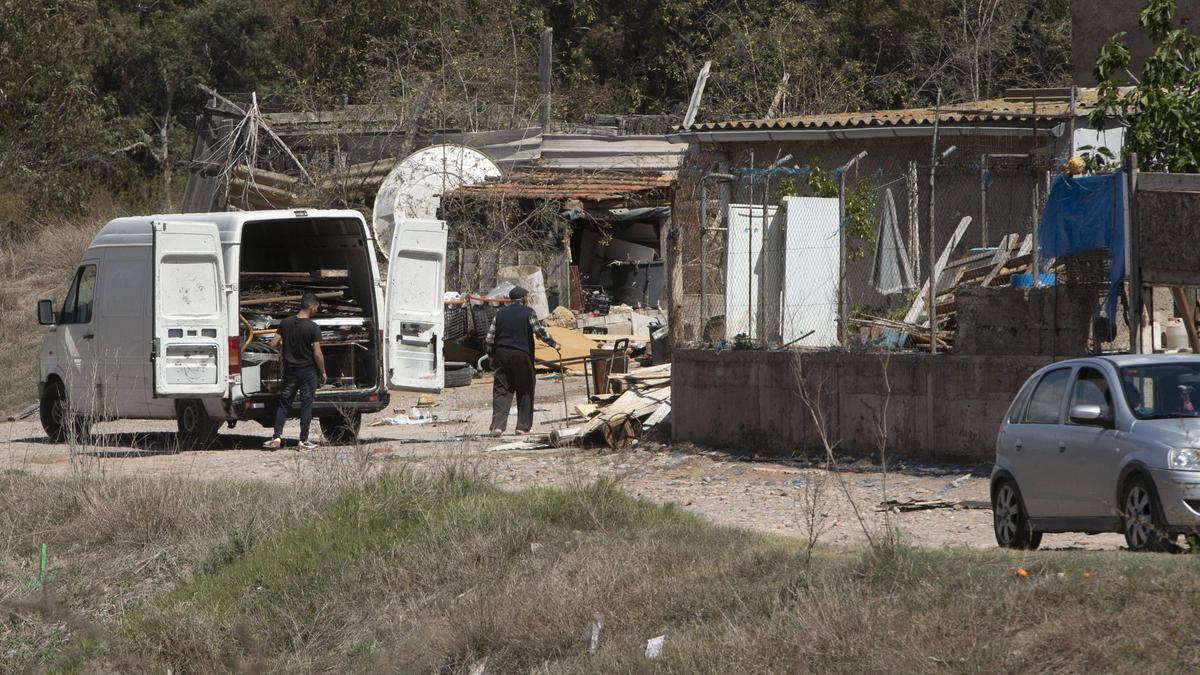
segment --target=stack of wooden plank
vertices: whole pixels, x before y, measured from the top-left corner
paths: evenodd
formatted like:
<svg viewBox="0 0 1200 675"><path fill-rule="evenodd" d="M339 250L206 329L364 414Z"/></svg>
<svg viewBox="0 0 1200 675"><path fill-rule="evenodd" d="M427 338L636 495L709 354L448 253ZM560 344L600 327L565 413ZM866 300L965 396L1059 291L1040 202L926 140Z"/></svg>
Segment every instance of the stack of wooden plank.
<svg viewBox="0 0 1200 675"><path fill-rule="evenodd" d="M395 158L384 158L378 160L352 165L341 170L331 171L323 178L315 181L315 185L306 184L299 178L283 173L257 168L251 169L243 165L235 167L229 182L229 205L249 210L293 208L314 200L306 197L335 195L355 199L373 198L385 178L396 165Z"/></svg>
<svg viewBox="0 0 1200 675"><path fill-rule="evenodd" d="M1013 275L1031 273L1033 266L1033 235L1007 234L996 248L950 260L972 220L964 216L934 265L933 276L937 281L935 298L937 325L936 339L940 348L952 347L957 321L955 299L955 290L965 286L1003 286L1009 284ZM906 333L917 347L928 347L931 339L927 302L930 282L927 278L903 319L897 320L865 315L854 319L855 324Z"/></svg>
<svg viewBox="0 0 1200 675"><path fill-rule="evenodd" d="M322 303L322 314L340 316L362 316L363 310L357 299L350 294L349 275L346 269L322 269L311 272L243 272L240 277L240 305L244 313L248 311L279 317L294 313L304 293L313 292Z"/></svg>

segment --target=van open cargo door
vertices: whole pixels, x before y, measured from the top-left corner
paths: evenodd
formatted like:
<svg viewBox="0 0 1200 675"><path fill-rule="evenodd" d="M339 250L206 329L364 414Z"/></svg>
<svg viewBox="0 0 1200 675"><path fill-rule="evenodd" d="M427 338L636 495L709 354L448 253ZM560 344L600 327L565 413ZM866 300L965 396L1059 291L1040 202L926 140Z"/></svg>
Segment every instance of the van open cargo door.
<svg viewBox="0 0 1200 675"><path fill-rule="evenodd" d="M153 299L154 315L152 358L155 396L190 397L220 396L226 394L229 372L227 298L220 233L213 223L155 221L153 225L154 245Z"/></svg>
<svg viewBox="0 0 1200 675"><path fill-rule="evenodd" d="M444 321L443 302L447 236L445 221L400 219L393 227L385 300L387 313L385 335L387 347L388 383L391 388L410 391L437 392L443 387L442 338Z"/></svg>

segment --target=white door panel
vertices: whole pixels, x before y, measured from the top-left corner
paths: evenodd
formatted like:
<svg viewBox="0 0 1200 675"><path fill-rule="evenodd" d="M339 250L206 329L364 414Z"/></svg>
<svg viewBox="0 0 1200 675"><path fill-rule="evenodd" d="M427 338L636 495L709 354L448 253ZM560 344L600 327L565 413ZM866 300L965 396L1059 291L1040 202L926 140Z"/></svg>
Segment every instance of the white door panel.
<svg viewBox="0 0 1200 675"><path fill-rule="evenodd" d="M439 391L443 385L443 366L441 357L443 325L443 299L447 236L445 222L436 220L416 220L402 219L395 224L389 254L389 266L385 302L387 315L385 333L389 386L396 389L416 391Z"/></svg>
<svg viewBox="0 0 1200 675"><path fill-rule="evenodd" d="M229 357L226 324L226 289L219 232L213 223L154 222L154 379L156 396L221 396L227 391Z"/></svg>

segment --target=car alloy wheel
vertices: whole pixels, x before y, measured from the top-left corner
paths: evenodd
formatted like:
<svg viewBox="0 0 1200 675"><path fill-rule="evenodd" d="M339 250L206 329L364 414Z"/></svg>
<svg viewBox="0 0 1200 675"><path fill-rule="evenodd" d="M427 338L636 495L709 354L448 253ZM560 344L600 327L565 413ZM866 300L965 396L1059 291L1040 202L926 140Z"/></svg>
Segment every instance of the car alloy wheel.
<svg viewBox="0 0 1200 675"><path fill-rule="evenodd" d="M1166 530L1153 485L1147 476L1139 475L1132 478L1126 486L1122 503L1123 528L1128 548L1133 551L1179 552L1180 548L1175 541L1178 535L1173 535Z"/></svg>
<svg viewBox="0 0 1200 675"><path fill-rule="evenodd" d="M1015 491L1010 484L1006 483L998 489L994 512L995 528L998 541L1004 546L1012 546L1016 539L1018 528L1018 520L1020 516L1020 508Z"/></svg>
<svg viewBox="0 0 1200 675"><path fill-rule="evenodd" d="M1006 479L1001 481L994 491L993 502L994 531L998 545L1005 548L1022 549L1035 549L1040 545L1042 534L1032 530L1019 494L1011 481Z"/></svg>

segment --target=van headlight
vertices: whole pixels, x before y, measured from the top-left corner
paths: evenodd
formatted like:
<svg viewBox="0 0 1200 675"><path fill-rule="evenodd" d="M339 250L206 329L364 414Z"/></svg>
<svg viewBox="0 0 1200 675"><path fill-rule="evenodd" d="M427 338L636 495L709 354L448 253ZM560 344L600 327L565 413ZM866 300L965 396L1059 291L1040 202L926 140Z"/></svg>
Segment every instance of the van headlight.
<svg viewBox="0 0 1200 675"><path fill-rule="evenodd" d="M1178 448L1169 450L1168 457L1168 464L1170 469L1175 470L1200 471L1200 449L1192 448Z"/></svg>

